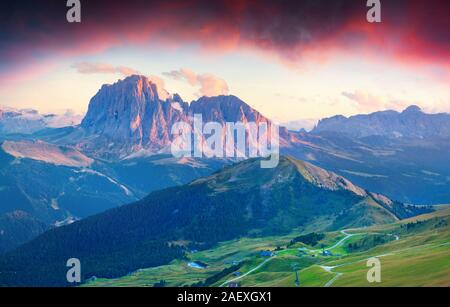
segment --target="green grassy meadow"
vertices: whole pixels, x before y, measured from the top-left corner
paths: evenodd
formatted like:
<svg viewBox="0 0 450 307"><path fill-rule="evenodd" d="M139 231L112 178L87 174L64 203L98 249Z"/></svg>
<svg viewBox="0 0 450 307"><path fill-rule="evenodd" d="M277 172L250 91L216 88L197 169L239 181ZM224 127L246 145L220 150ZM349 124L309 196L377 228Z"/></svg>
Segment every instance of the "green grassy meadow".
<svg viewBox="0 0 450 307"><path fill-rule="evenodd" d="M355 286L359 287L372 286L450 286L450 206L441 205L436 212L401 221L396 223L349 230L345 233L337 231L325 233L325 237L314 246L309 246L302 243L296 243L290 247L286 248L291 239L305 233L299 230L285 236L257 238L243 238L218 244L215 248L187 254L187 259L174 261L168 265L140 270L118 279L96 279L90 281L83 286L151 286L163 279L166 286L188 286L203 281L212 276L233 265L240 264L239 275L231 273L214 282L211 286L226 286L229 281L238 282L240 286L259 287L320 287L327 286L346 287ZM368 283L366 276L369 267L366 266L367 258L376 257L381 260L381 283ZM369 236L382 236L389 238L389 242L377 245ZM205 269L192 268L187 263L191 261L200 261L208 265ZM263 250L274 251L275 255L271 257L262 257L259 252ZM349 244L355 244L364 250L356 252L350 252ZM329 250L333 256L322 256L322 250ZM299 281L297 284L295 271L298 271Z"/></svg>

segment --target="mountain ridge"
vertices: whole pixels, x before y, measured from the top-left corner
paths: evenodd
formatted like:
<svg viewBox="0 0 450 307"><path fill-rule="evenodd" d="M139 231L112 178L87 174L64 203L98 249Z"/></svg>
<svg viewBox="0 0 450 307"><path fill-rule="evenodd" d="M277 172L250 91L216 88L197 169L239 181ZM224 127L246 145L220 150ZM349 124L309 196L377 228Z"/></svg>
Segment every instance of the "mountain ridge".
<svg viewBox="0 0 450 307"><path fill-rule="evenodd" d="M11 212L0 215L0 254L12 249L17 246L26 242L41 234L45 231L49 229L49 226L38 220L29 214L23 211L16 210Z"/></svg>
<svg viewBox="0 0 450 307"><path fill-rule="evenodd" d="M105 212L47 232L37 238L0 258L0 282L4 285L25 285L29 284L50 285L66 285L64 260L77 256L83 264L83 274L85 279L92 276L113 277L121 276L140 268L161 265L183 256L184 248L195 246L199 248L211 246L219 242L243 236L264 236L289 232L294 228L310 225L319 219L326 224L320 227L328 229L338 229L349 226L368 226L377 223L388 223L424 212L426 208L408 206L392 201L392 209L382 205L369 194L357 195L364 190L355 190L340 177L324 170L319 170L301 162L282 156L278 167L271 169L260 169L259 159L249 159L227 167L209 176L194 181L186 185L153 192L138 202L112 209ZM173 245L173 242L189 242L188 246ZM335 185L330 185L331 177Z"/></svg>
<svg viewBox="0 0 450 307"><path fill-rule="evenodd" d="M450 114L444 113L429 114L422 111L420 107L416 105L412 105L400 112L389 110L376 112L368 114L361 114L348 117L337 115L332 117L321 119L311 133L332 132L342 133L357 138L361 138L371 136L410 137L426 138L427 137L450 137Z"/></svg>

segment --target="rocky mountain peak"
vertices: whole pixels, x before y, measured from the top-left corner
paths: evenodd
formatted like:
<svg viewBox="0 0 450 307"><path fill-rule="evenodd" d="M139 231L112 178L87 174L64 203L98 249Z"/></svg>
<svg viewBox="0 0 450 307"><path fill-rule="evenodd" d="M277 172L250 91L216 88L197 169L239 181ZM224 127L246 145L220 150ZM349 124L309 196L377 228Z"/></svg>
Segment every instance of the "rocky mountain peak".
<svg viewBox="0 0 450 307"><path fill-rule="evenodd" d="M416 105L412 105L408 107L402 112L403 114L410 113L423 113L422 109L418 106Z"/></svg>
<svg viewBox="0 0 450 307"><path fill-rule="evenodd" d="M223 125L227 122L254 122L258 124L262 122L271 123L268 119L236 96L231 96L202 97L188 105L178 94L169 95L163 100L160 94L161 90L151 79L144 76L132 75L111 85L104 85L90 101L88 111L81 124L82 134L81 143L76 143L81 149L98 156L116 158L123 158L138 152L147 154L168 151L173 137L171 133L171 129L175 123L182 121L192 125L193 114L201 114L204 123L214 121ZM282 130L281 135L287 134L286 130Z"/></svg>
<svg viewBox="0 0 450 307"><path fill-rule="evenodd" d="M197 100L192 102L190 106L190 112L193 114L202 114L204 121L231 122L239 121L246 122L252 121L258 123L264 121L268 122L270 121L246 103L237 97L232 95L219 95L221 96L208 97L204 96Z"/></svg>
<svg viewBox="0 0 450 307"><path fill-rule="evenodd" d="M115 155L124 156L141 149L159 149L167 145L170 140L170 127L177 121L188 120L184 110L188 105L178 98L175 105L172 98L160 97L163 89L159 89L157 85L147 77L138 75L132 75L111 85L104 85L90 101L88 111L81 124L81 128L88 134L96 139L94 143L90 140L80 145L89 151L93 151L97 148L103 148L107 151L113 151ZM99 142L104 146L99 146Z"/></svg>

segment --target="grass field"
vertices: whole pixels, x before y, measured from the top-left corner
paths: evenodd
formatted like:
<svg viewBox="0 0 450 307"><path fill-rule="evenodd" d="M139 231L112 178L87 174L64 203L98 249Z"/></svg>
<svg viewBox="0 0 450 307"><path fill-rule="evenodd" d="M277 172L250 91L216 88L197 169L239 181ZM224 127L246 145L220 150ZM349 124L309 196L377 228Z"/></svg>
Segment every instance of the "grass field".
<svg viewBox="0 0 450 307"><path fill-rule="evenodd" d="M239 282L240 286L260 287L265 286L299 287L346 286L450 286L450 206L441 205L436 212L405 220L397 223L358 229L352 229L345 232L327 232L324 239L314 246L308 246L298 242L289 248L285 248L292 238L299 235L301 231L295 231L287 236L258 238L245 238L222 243L213 249L188 254L188 260L177 260L168 265L140 270L129 275L116 279L98 279L88 282L83 286L151 286L161 280L165 281L167 286L182 286L194 284L220 272L230 266L241 263L237 274L228 274L211 286L226 286L228 281ZM349 252L348 245L362 242L370 236L377 235L393 236L388 243L371 246L366 250L358 252ZM367 258L378 257L381 262L381 283L368 283L366 276L369 269L366 265ZM275 252L275 257L261 257L260 250L275 250L278 246L284 249ZM206 263L208 267L201 269L193 268L186 265L190 261L200 261ZM328 250L332 252L333 256L322 256L322 250ZM297 285L295 271L298 272L299 282Z"/></svg>

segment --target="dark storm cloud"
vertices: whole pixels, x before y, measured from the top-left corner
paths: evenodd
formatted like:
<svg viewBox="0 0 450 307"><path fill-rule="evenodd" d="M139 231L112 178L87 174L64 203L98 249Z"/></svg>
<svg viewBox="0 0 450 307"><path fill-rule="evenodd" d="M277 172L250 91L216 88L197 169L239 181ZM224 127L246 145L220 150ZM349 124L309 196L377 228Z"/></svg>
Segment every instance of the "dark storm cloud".
<svg viewBox="0 0 450 307"><path fill-rule="evenodd" d="M348 0L328 1L322 0L284 1L182 0L166 1L136 0L120 1L82 0L82 24L71 24L66 21L66 0L26 1L2 1L0 17L0 75L46 59L97 53L112 47L132 44L151 47L154 43L178 46L187 43L194 43L212 52L221 52L243 47L248 47L270 53L287 62L294 62L301 58L304 51L322 52L329 48L348 49L359 48L361 52L375 52L382 51L400 61L430 61L440 63L449 68L450 42L449 25L450 2L443 0L426 1L414 0L382 0L382 24L369 24L366 20L366 0Z"/></svg>

